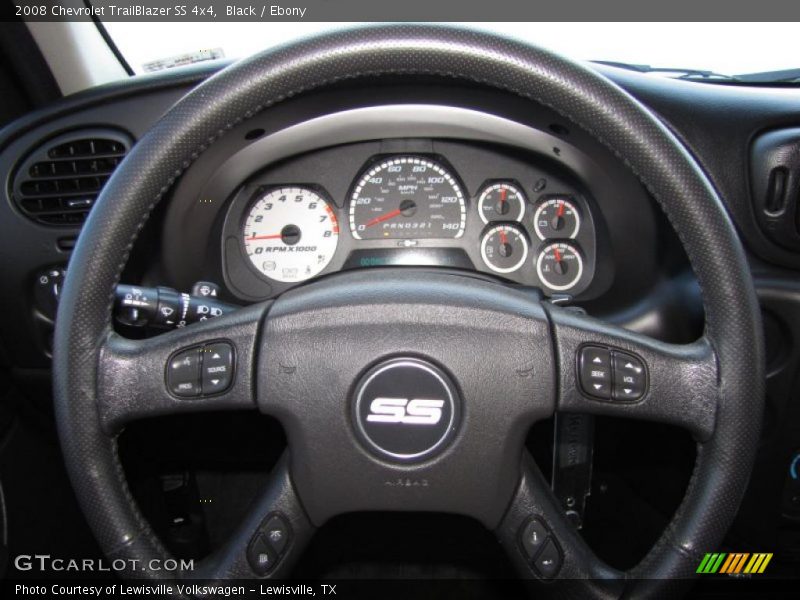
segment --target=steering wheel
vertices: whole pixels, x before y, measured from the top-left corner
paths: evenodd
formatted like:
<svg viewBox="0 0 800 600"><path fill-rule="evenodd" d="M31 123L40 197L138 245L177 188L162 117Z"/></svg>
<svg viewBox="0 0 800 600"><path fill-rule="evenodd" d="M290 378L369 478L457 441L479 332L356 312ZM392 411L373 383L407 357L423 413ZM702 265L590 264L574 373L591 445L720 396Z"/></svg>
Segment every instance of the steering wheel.
<svg viewBox="0 0 800 600"><path fill-rule="evenodd" d="M747 483L758 441L763 400L763 345L759 309L744 252L722 204L702 170L674 134L633 97L596 72L544 50L488 34L437 26L397 25L346 30L271 50L228 67L187 94L139 141L106 186L82 231L72 256L58 314L54 358L55 403L61 443L77 497L107 558L135 559L139 565L170 556L134 503L117 455L116 436L131 420L173 413L225 409L255 409L278 418L287 432L288 450L243 522L222 548L179 577L210 579L285 577L316 529L334 515L365 510L452 512L473 517L494 532L521 576L537 588L582 597L650 597L672 591L693 576L703 553L715 550L732 521ZM346 80L422 77L486 85L549 107L596 137L626 163L659 202L680 237L702 290L707 323L702 338L687 345L667 344L540 301L519 290L471 277L442 272L371 270L333 276L219 318L144 340L125 339L111 329L113 293L132 246L153 208L193 161L235 124L295 96ZM697 460L685 497L660 539L636 567L623 573L602 563L574 529L523 446L527 430L556 411L598 414L668 423L687 428L697 441ZM220 395L191 399L175 398L165 386L165 368L186 350L190 354L221 350L229 360L230 387ZM580 379L586 363L597 358L636 370L639 399L592 400ZM136 569L122 573L131 577L176 577L174 573Z"/></svg>

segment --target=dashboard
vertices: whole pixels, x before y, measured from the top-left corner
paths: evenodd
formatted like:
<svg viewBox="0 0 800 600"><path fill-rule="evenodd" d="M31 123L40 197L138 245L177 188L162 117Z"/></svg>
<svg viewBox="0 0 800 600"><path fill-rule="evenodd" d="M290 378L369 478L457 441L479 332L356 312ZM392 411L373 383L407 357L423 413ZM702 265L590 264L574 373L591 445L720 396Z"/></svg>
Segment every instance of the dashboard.
<svg viewBox="0 0 800 600"><path fill-rule="evenodd" d="M424 266L476 270L516 283L538 287L547 295L578 295L590 286L597 262L595 220L600 218L587 191L541 160L503 148L446 140L417 139L359 143L313 151L269 168L241 186L228 207L221 235L226 282L232 289L262 287L265 296L279 293L297 284L341 270L390 266ZM386 153L385 148L400 143L406 148L403 153Z"/></svg>

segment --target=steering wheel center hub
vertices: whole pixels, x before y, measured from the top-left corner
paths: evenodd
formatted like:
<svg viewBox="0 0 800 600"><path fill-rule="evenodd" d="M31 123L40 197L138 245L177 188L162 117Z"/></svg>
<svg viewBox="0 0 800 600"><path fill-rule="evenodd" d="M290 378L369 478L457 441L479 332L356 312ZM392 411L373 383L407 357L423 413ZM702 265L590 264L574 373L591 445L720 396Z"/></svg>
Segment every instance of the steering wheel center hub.
<svg viewBox="0 0 800 600"><path fill-rule="evenodd" d="M429 362L414 358L396 358L377 365L365 373L356 388L353 400L353 418L358 437L365 447L380 457L399 462L421 461L442 452L456 433L460 414L460 399L456 388L449 376L440 368Z"/></svg>

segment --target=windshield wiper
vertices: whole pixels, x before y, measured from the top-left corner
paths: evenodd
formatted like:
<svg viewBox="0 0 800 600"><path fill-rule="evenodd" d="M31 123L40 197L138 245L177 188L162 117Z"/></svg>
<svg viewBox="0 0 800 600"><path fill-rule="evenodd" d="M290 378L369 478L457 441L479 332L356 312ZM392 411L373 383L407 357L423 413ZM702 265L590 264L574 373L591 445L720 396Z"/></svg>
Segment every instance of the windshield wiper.
<svg viewBox="0 0 800 600"><path fill-rule="evenodd" d="M622 62L598 60L594 60L593 63L643 73L675 73L675 79L717 81L721 80L728 81L740 81L739 76L734 76L713 72L715 71L677 67L655 67L643 64L635 64Z"/></svg>
<svg viewBox="0 0 800 600"><path fill-rule="evenodd" d="M738 81L752 83L796 83L800 82L800 68L772 71L748 73L735 76Z"/></svg>

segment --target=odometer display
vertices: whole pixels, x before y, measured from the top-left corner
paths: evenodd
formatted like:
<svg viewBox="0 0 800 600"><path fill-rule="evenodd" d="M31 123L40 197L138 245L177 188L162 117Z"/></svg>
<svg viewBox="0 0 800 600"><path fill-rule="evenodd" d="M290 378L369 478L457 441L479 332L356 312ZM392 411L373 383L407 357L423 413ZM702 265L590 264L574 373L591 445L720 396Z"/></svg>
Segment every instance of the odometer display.
<svg viewBox="0 0 800 600"><path fill-rule="evenodd" d="M419 239L458 238L463 235L466 221L466 209L463 192L453 175L443 166L426 158L410 156L388 158L368 169L356 184L352 192L349 210L350 227L354 237L361 240L382 239Z"/></svg>

